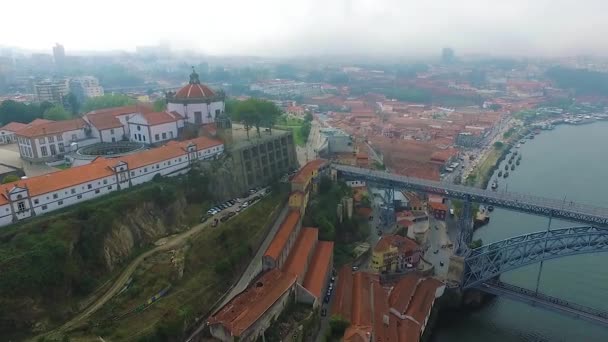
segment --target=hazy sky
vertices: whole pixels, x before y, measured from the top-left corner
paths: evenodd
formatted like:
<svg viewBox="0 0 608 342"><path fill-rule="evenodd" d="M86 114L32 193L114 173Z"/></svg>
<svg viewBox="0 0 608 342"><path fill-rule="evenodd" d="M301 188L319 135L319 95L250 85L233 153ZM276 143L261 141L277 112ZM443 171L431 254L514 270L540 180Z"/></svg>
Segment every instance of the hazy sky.
<svg viewBox="0 0 608 342"><path fill-rule="evenodd" d="M161 1L119 0L87 1L65 0L31 0L27 1L3 1L0 25L0 45L49 50L55 42L63 43L69 55L70 50L134 50L135 46L167 41L177 48L195 49L210 54L291 55L357 54L386 55L437 55L442 47L451 46L459 53L482 53L520 55L568 55L584 53L608 54L608 0L214 0L183 0Z"/></svg>

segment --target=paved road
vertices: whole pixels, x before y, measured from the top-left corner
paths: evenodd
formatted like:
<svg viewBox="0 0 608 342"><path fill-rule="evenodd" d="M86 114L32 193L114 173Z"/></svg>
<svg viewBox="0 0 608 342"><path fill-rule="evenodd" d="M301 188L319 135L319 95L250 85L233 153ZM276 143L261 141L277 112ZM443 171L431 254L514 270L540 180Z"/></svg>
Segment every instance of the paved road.
<svg viewBox="0 0 608 342"><path fill-rule="evenodd" d="M450 258L452 251L449 247L443 248L441 247L450 241L448 234L445 221L437 220L430 216L429 217L429 222L430 226L429 231L429 244L430 246L428 250L425 254L425 259L435 266L435 275L441 279L446 279L448 271ZM444 266L440 266L442 262Z"/></svg>
<svg viewBox="0 0 608 342"><path fill-rule="evenodd" d="M227 211L236 210L238 203L231 208L225 210L217 214L206 222L195 226L187 231L173 237L164 244L156 247L142 254L132 261L122 272L107 291L97 299L93 300L91 304L83 311L75 317L57 329L43 335L50 336L55 333L60 333L68 330L84 322L84 320L100 308L123 288L133 273L146 258L156 253L173 249L178 247L185 243L189 238L198 233L210 225L214 218L218 218L226 214ZM246 200L256 195L257 193L248 197Z"/></svg>

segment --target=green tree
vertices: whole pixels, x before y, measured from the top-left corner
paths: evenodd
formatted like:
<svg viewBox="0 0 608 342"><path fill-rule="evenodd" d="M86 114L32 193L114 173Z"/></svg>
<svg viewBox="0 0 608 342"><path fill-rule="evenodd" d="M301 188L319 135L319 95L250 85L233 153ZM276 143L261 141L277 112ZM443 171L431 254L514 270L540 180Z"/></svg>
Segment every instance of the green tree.
<svg viewBox="0 0 608 342"><path fill-rule="evenodd" d="M2 179L2 184L6 184L9 183L16 181L18 181L20 179L17 175L11 174L10 174L6 176Z"/></svg>
<svg viewBox="0 0 608 342"><path fill-rule="evenodd" d="M495 149L499 150L503 148L504 147L504 143L500 141L496 141L493 145Z"/></svg>
<svg viewBox="0 0 608 342"><path fill-rule="evenodd" d="M45 111L43 117L48 120L58 121L71 119L70 118L72 117L69 112L66 111L63 107L59 105L56 105L52 107Z"/></svg>
<svg viewBox="0 0 608 342"><path fill-rule="evenodd" d="M35 104L26 104L10 100L7 100L0 103L0 123L3 125L13 122L28 123L37 118L41 118L44 111L52 106L48 102L44 102L39 105Z"/></svg>
<svg viewBox="0 0 608 342"><path fill-rule="evenodd" d="M167 104L165 100L166 99L159 99L153 102L153 109L157 112L161 112L166 110L167 108Z"/></svg>
<svg viewBox="0 0 608 342"><path fill-rule="evenodd" d="M344 318L338 315L333 315L330 319L329 326L330 324L331 331L333 336L343 336L345 331L348 327L350 324L350 322Z"/></svg>
<svg viewBox="0 0 608 342"><path fill-rule="evenodd" d="M70 92L67 96L66 99L66 105L70 110L71 114L74 116L78 115L80 108L80 103L76 95Z"/></svg>
<svg viewBox="0 0 608 342"><path fill-rule="evenodd" d="M268 127L270 130L281 113L274 103L264 100L253 98L238 102L234 107L233 113L232 117L236 120L242 122L246 127L248 138L249 136L249 129L255 127L259 136L261 136L260 127Z"/></svg>
<svg viewBox="0 0 608 342"><path fill-rule="evenodd" d="M83 106L83 111L87 112L98 109L117 107L136 104L136 100L128 96L120 94L107 94L102 96L98 97L91 98L86 101Z"/></svg>

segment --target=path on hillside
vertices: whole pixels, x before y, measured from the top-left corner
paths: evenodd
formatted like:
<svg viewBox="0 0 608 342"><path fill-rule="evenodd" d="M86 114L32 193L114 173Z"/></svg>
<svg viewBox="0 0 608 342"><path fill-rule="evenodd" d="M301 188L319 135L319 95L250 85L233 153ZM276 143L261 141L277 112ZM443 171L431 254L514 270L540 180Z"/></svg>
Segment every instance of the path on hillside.
<svg viewBox="0 0 608 342"><path fill-rule="evenodd" d="M199 224L184 232L171 238L163 245L157 246L135 258L121 273L114 281L111 287L102 295L96 299L74 318L52 331L39 335L42 336L51 336L57 333L65 332L83 322L88 317L100 308L123 288L131 276L144 260L150 256L157 253L173 249L180 246L186 242L189 238L198 233L208 226L213 222L213 218L218 217L226 212L216 214L214 217L209 218L207 222ZM249 196L246 200L258 194L257 193ZM38 336L31 340L37 340Z"/></svg>
<svg viewBox="0 0 608 342"><path fill-rule="evenodd" d="M257 251L255 255L250 262L246 270L242 274L238 281L233 285L228 293L224 297L223 301L218 305L216 307L215 311L210 314L213 315L216 311L224 306L237 295L246 289L252 279L262 271L262 258L270 243L273 239L280 226L287 214L289 209L289 205L285 205L277 217L271 229ZM206 326L206 322L202 322L200 326L196 329L186 341L190 341L200 333Z"/></svg>

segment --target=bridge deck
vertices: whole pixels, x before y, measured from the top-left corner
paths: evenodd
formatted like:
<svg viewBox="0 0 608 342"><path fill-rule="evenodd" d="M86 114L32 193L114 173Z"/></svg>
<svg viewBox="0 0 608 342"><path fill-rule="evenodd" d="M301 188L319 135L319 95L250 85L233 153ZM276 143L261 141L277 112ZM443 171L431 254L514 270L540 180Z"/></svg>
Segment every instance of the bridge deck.
<svg viewBox="0 0 608 342"><path fill-rule="evenodd" d="M584 306L561 299L553 297L527 289L500 282L486 282L477 287L480 290L492 294L505 297L514 300L553 311L573 317L582 319L594 323L608 326L608 312L597 309Z"/></svg>
<svg viewBox="0 0 608 342"><path fill-rule="evenodd" d="M476 188L421 179L361 168L336 164L332 164L332 168L344 176L360 179L390 187L401 188L435 194L458 199L515 210L523 212L580 222L608 226L608 209L569 201L546 198L513 192L484 190Z"/></svg>

